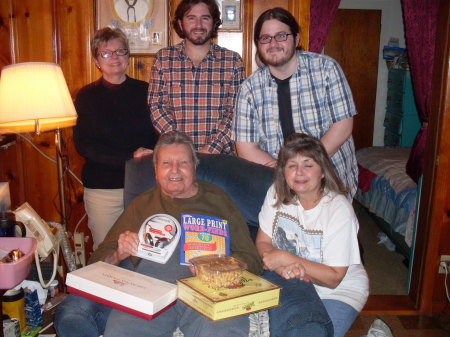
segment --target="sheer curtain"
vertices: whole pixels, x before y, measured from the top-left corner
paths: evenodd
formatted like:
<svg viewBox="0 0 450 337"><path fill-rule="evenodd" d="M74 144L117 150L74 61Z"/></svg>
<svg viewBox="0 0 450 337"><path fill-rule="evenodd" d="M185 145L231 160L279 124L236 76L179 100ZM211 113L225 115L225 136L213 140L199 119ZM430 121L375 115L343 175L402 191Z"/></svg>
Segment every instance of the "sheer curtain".
<svg viewBox="0 0 450 337"><path fill-rule="evenodd" d="M310 24L309 33L310 31L309 40L309 51L319 53L321 53L324 47L327 35L332 22L339 6L340 0L310 0Z"/></svg>
<svg viewBox="0 0 450 337"><path fill-rule="evenodd" d="M437 21L438 4L440 0L402 0L402 5L405 29L406 43L411 71L414 92L422 126L417 135L414 143L411 152L406 168L408 175L417 182L423 171L424 152L427 135L428 121L432 81L432 77L435 49L435 40Z"/></svg>

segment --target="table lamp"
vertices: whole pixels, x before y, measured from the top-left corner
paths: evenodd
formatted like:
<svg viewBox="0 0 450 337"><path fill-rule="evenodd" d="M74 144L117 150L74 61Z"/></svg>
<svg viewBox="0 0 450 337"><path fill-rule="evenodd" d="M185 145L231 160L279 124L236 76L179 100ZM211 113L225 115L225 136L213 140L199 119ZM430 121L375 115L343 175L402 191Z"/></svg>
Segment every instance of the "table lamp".
<svg viewBox="0 0 450 337"><path fill-rule="evenodd" d="M54 63L34 62L29 62L9 65L2 68L0 80L0 134L34 132L38 134L43 131L55 130L56 134L55 140L57 152L56 156L60 205L61 211L61 224L65 230L67 226L65 199L64 170L63 166L60 129L72 126L76 124L77 115L62 71L59 65Z"/></svg>

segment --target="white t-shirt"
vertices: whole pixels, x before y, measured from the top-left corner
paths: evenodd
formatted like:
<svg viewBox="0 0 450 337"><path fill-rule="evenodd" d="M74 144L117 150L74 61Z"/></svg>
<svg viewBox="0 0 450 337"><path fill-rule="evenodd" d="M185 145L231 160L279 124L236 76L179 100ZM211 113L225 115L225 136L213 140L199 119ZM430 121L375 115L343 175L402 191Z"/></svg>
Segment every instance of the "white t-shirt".
<svg viewBox="0 0 450 337"><path fill-rule="evenodd" d="M340 284L334 289L317 285L315 287L321 299L332 299L341 301L348 304L357 310L361 311L367 299L369 292L367 273L361 263L357 235L359 227L358 221L351 204L345 196L330 192L323 197L317 206L309 210L304 210L300 203L296 205L282 205L278 208L274 208L275 198L275 190L273 184L269 189L259 215L260 229L271 238L274 248L282 249L305 259L331 266L349 266L347 272Z"/></svg>

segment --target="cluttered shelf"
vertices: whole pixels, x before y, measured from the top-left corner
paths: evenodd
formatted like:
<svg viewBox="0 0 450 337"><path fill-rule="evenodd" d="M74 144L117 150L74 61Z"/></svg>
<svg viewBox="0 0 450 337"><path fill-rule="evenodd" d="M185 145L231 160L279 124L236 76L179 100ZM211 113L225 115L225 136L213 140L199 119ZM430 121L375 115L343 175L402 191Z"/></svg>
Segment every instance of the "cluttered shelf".
<svg viewBox="0 0 450 337"><path fill-rule="evenodd" d="M21 333L20 337L57 337L57 335L54 326L54 319L57 305L63 301L67 297L67 293L61 293L52 299L50 299L45 303L43 307L45 308L42 314L42 323L37 326L27 326L25 330ZM7 337L6 333L4 337Z"/></svg>
<svg viewBox="0 0 450 337"><path fill-rule="evenodd" d="M3 337L57 337L53 325L54 317L57 305L61 303L68 295L53 284L49 289L43 289L37 281L26 280L14 288L9 290L2 296L3 332Z"/></svg>
<svg viewBox="0 0 450 337"><path fill-rule="evenodd" d="M45 222L26 201L14 211L10 211L10 200L5 202L1 201L0 214L0 279L2 318L3 327L1 336L9 337L28 336L38 336L40 331L45 331L51 327L52 318L48 317L55 307L67 296L64 292L64 272L57 265L64 266L64 270L71 271L76 269L73 253L67 235L61 224L53 222ZM5 190L5 184L0 182L0 190ZM9 190L6 197L9 199Z"/></svg>
<svg viewBox="0 0 450 337"><path fill-rule="evenodd" d="M54 308L67 296L60 285L64 283L53 272L53 262L44 262L38 266L33 263L38 244L36 239L27 237L3 236L8 234L15 235L19 233L8 233L3 230L18 227L12 217L2 212L1 222L0 251L0 300L0 306L2 310L2 327L0 336L9 337L32 336L46 336L38 332L44 332L49 330L53 323ZM48 282L40 282L43 278Z"/></svg>

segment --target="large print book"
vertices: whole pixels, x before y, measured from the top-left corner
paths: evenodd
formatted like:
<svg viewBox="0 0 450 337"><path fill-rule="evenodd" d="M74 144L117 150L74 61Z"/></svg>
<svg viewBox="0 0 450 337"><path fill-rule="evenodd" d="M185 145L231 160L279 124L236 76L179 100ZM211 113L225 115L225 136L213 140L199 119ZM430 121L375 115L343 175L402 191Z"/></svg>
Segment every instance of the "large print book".
<svg viewBox="0 0 450 337"><path fill-rule="evenodd" d="M230 253L230 242L229 224L227 220L204 215L190 214L181 214L181 228L182 232L181 236L180 255L180 263L186 265L190 265L190 259L203 255L216 254L223 256L228 256Z"/></svg>
<svg viewBox="0 0 450 337"><path fill-rule="evenodd" d="M182 301L195 310L212 320L218 320L247 314L279 306L280 287L261 277L244 270L239 285L228 288L215 288L204 283L197 277L182 278L178 280L178 299Z"/></svg>
<svg viewBox="0 0 450 337"><path fill-rule="evenodd" d="M68 292L87 298L94 301L134 315L148 320L152 319L175 303L177 298L177 285L173 284L147 276L104 262L97 262L67 274L66 283Z"/></svg>

